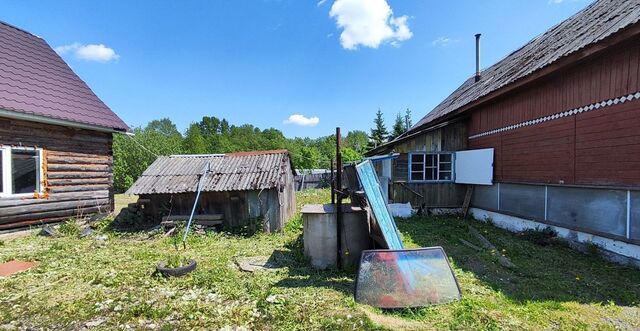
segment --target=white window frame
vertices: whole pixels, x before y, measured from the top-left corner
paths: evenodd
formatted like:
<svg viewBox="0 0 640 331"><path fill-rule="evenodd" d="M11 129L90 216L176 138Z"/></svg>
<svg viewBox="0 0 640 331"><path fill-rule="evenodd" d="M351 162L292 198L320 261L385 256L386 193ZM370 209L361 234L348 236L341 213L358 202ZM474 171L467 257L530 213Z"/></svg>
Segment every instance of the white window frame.
<svg viewBox="0 0 640 331"><path fill-rule="evenodd" d="M44 189L43 180L44 169L43 166L43 152L42 148L28 147L19 147L0 145L0 153L2 153L2 164L0 164L2 168L2 174L3 178L2 183L2 192L0 192L0 198L11 197L31 197L35 194L42 194ZM38 162L36 176L37 190L33 192L16 194L12 193L12 154L11 150L27 150L36 151L38 155Z"/></svg>
<svg viewBox="0 0 640 331"><path fill-rule="evenodd" d="M449 183L455 181L455 152L413 152L409 153L408 166L408 177L410 182L435 183ZM416 179L413 178L413 158L414 155L422 155L423 159L422 166L422 175L423 179ZM428 176L426 176L427 170L432 171L435 169L436 173L436 179L424 179ZM431 157L435 155L435 165L433 166L427 167L427 157ZM450 172L451 174L450 179L440 179L440 171L445 172ZM451 162L440 162L441 155L449 155ZM440 165L446 163L450 163L450 170L440 170Z"/></svg>

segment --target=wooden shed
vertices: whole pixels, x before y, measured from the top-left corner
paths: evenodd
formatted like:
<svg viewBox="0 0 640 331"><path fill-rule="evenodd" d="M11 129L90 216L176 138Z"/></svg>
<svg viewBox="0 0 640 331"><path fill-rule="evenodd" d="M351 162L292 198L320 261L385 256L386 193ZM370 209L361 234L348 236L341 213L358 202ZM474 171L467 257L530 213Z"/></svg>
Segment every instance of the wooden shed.
<svg viewBox="0 0 640 331"><path fill-rule="evenodd" d="M266 232L280 231L295 212L294 170L288 151L284 150L261 151L206 155L183 155L161 156L149 167L126 193L138 196L144 203L144 213L158 222L165 216L187 220L193 207L199 180L203 175L200 197L196 212L197 216L210 215L209 219L220 219L226 227L239 227L258 221Z"/></svg>
<svg viewBox="0 0 640 331"><path fill-rule="evenodd" d="M110 110L49 46L44 39L0 21L0 230L60 221L99 212L108 212L113 209L112 156L112 133L128 131L127 125Z"/></svg>
<svg viewBox="0 0 640 331"><path fill-rule="evenodd" d="M640 1L599 0L532 40L497 63L473 75L406 133L395 140L372 151L368 155L380 155L396 152L401 155L394 160L393 199L400 202L424 203L428 206L462 206L467 185L473 185L472 211L480 218L489 217L497 224L513 230L551 226L560 234L581 241L588 241L640 263Z"/></svg>

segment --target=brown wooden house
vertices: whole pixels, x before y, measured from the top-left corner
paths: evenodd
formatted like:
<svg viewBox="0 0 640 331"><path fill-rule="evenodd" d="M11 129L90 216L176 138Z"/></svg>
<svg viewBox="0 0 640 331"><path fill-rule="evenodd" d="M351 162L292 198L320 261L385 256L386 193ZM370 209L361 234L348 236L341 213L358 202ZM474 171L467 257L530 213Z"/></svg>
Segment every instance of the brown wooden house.
<svg viewBox="0 0 640 331"><path fill-rule="evenodd" d="M550 226L563 236L583 242L592 242L609 251L639 263L640 256L640 0L599 0L532 40L497 63L472 76L406 133L397 139L372 151L370 155L401 153L393 162L390 196L393 200L429 206L462 206L467 184L475 185L471 209L477 217L493 219L496 224L514 230Z"/></svg>
<svg viewBox="0 0 640 331"><path fill-rule="evenodd" d="M110 212L113 208L112 155L112 133L128 131L127 125L110 110L49 46L42 38L0 21L0 230L60 221L99 212Z"/></svg>

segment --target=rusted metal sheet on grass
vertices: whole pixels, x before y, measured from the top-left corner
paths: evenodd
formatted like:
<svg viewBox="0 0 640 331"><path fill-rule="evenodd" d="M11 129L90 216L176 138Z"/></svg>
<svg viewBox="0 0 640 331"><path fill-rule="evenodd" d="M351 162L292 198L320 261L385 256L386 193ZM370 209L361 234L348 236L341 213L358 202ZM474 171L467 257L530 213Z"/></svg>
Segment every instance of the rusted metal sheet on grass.
<svg viewBox="0 0 640 331"><path fill-rule="evenodd" d="M367 160L355 166L359 181L365 192L366 198L389 249L404 249L402 241L393 218L384 199L382 189L375 171L372 165L371 161Z"/></svg>
<svg viewBox="0 0 640 331"><path fill-rule="evenodd" d="M380 308L391 308L421 307L436 304L443 304L458 300L461 296L459 286L450 266L445 251L440 247L432 247L409 250L371 250L363 251L360 263L356 285L355 298L357 302Z"/></svg>

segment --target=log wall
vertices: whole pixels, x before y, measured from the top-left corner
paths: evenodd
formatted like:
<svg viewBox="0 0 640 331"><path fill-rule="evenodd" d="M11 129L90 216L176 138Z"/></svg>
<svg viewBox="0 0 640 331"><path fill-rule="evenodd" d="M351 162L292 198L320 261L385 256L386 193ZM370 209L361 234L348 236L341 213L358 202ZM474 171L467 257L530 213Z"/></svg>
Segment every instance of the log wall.
<svg viewBox="0 0 640 331"><path fill-rule="evenodd" d="M74 217L100 212L113 211L112 134L87 130L10 119L0 118L0 145L43 148L44 193L38 197L0 197L0 230L61 221Z"/></svg>

